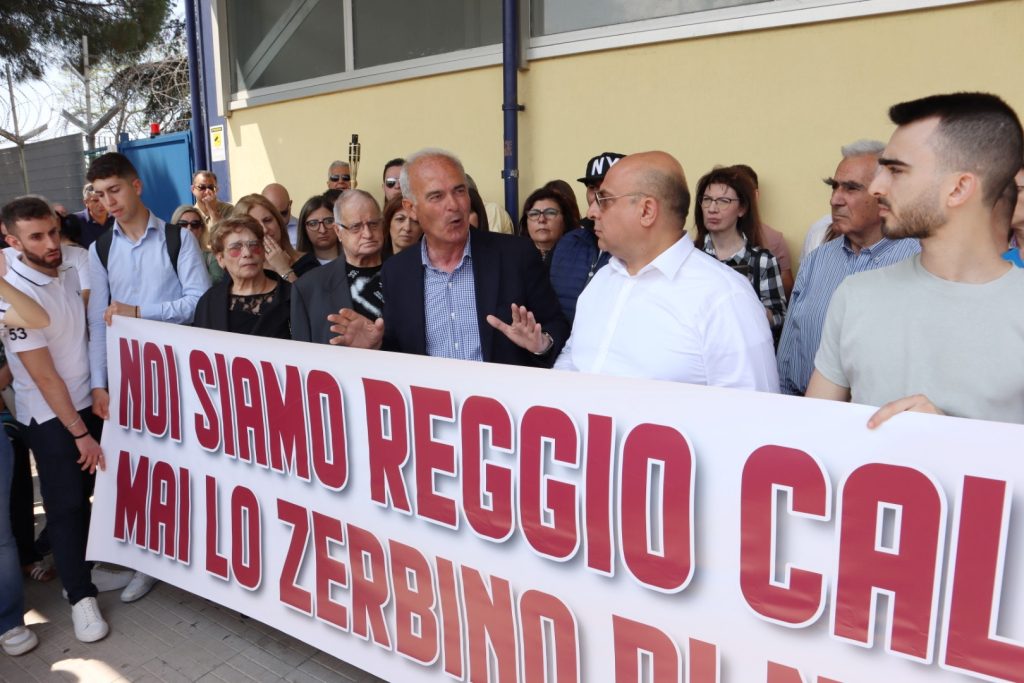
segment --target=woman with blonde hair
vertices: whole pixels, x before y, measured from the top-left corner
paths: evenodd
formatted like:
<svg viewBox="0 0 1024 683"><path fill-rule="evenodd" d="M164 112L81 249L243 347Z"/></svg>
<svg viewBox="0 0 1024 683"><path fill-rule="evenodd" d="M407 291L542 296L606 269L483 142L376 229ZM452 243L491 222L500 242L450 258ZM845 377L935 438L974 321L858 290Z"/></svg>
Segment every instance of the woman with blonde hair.
<svg viewBox="0 0 1024 683"><path fill-rule="evenodd" d="M267 198L259 194L250 194L241 198L235 205L232 216L249 215L259 223L263 230L264 251L266 264L269 270L275 271L285 282L294 282L304 273L319 265L315 257L310 253L300 252L293 248L289 240L287 230L287 221Z"/></svg>

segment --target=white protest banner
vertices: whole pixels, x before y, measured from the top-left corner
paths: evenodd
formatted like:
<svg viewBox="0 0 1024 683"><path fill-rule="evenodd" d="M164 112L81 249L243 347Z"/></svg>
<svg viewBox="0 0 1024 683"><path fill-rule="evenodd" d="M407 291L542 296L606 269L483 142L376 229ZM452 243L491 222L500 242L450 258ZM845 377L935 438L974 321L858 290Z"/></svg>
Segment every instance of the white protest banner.
<svg viewBox="0 0 1024 683"><path fill-rule="evenodd" d="M108 468L97 480L89 557L128 565L249 615L388 680L829 683L1024 680L1024 550L1019 540L1024 427L917 414L900 415L873 432L866 429L868 407L736 391L426 358L262 339L118 318L108 334L111 412L102 440Z"/></svg>

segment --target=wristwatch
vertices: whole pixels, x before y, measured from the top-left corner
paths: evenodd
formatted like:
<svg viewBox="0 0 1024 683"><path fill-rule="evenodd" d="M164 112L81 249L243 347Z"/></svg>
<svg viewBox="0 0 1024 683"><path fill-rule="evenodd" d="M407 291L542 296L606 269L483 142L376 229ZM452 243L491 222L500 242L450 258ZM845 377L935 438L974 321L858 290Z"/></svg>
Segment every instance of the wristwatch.
<svg viewBox="0 0 1024 683"><path fill-rule="evenodd" d="M554 344L554 340L550 334L546 332L543 332L543 336L547 339L547 343L543 350L536 352L532 352L537 356L542 356L547 354L552 348Z"/></svg>

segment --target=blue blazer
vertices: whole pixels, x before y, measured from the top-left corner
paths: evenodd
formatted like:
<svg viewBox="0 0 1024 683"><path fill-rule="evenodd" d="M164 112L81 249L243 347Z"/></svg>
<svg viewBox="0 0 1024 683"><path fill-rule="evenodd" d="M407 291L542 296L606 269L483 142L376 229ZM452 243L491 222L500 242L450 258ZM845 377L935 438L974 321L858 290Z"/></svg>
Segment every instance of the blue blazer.
<svg viewBox="0 0 1024 683"><path fill-rule="evenodd" d="M538 252L530 241L519 237L470 229L470 243L482 356L484 361L527 366L551 367L569 336L570 326L562 311L548 278ZM384 316L385 326L383 350L426 355L424 299L424 269L418 244L385 261L381 274L384 299ZM517 346L487 323L486 316L492 314L510 324L512 303L526 306L555 342L547 354L538 356Z"/></svg>

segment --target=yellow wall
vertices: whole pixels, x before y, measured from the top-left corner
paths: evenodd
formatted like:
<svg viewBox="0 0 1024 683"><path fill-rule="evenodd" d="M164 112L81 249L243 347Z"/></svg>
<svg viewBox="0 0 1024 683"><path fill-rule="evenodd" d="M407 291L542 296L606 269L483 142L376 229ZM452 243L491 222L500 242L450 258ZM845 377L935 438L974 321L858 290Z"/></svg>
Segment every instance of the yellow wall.
<svg viewBox="0 0 1024 683"><path fill-rule="evenodd" d="M937 92L981 90L999 93L1024 116L1024 0L996 0L967 5L695 39L534 61L520 76L520 101L528 107L520 117L520 198L553 177L576 181L589 157L602 151L667 150L681 160L691 185L715 164L748 163L761 175L762 213L765 220L784 232L796 257L808 224L828 211L827 192L820 179L834 172L841 145L865 136L886 140L892 129L885 112L891 103ZM346 158L349 133L358 132L363 143L362 186L378 195L383 162L425 146L443 146L460 155L487 200L502 202L501 69L495 67L382 85L237 111L229 120L229 154L234 198L259 189L273 178L289 186L298 206L312 192L323 191L327 164L334 158Z"/></svg>

